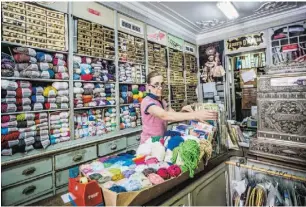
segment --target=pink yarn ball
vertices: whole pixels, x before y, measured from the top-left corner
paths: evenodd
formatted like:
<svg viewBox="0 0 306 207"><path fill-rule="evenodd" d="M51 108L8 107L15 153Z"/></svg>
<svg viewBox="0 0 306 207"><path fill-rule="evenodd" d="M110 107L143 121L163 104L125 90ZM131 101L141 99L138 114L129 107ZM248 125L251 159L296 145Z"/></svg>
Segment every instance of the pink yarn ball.
<svg viewBox="0 0 306 207"><path fill-rule="evenodd" d="M177 177L181 174L181 170L179 166L177 165L174 165L170 166L167 170L170 176L173 177Z"/></svg>

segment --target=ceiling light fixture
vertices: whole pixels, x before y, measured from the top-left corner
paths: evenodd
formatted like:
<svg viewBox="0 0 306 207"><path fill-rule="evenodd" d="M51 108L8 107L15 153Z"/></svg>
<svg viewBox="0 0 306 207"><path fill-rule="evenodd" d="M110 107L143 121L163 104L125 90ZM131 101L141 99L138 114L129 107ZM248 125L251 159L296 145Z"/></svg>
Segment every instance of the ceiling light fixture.
<svg viewBox="0 0 306 207"><path fill-rule="evenodd" d="M234 6L233 6L231 2L227 1L228 2L219 2L217 3L217 7L221 10L226 17L231 20L234 19L238 18L239 16L238 12L237 11Z"/></svg>

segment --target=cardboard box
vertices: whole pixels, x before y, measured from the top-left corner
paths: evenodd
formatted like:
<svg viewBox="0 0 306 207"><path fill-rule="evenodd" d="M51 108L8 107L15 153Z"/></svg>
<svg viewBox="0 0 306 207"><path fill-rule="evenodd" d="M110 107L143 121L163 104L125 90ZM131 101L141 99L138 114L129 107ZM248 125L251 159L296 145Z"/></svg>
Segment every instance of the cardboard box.
<svg viewBox="0 0 306 207"><path fill-rule="evenodd" d="M189 172L187 172L180 175L180 176L176 178L172 178L159 185L156 185L149 188L138 191L129 192L121 193L118 194L105 188L102 188L105 204L107 206L139 206L144 204L157 197L173 188L183 182L189 179ZM195 173L198 173L204 170L204 165L203 161L201 161Z"/></svg>

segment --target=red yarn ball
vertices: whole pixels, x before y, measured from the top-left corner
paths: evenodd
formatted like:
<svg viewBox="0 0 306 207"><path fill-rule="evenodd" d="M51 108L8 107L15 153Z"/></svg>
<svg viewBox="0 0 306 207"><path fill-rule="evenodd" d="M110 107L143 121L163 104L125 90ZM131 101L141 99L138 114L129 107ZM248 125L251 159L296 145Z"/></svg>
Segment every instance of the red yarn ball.
<svg viewBox="0 0 306 207"><path fill-rule="evenodd" d="M5 123L10 121L10 116L8 115L3 116L1 118L1 122L4 123Z"/></svg>
<svg viewBox="0 0 306 207"><path fill-rule="evenodd" d="M169 179L170 177L170 176L166 168L160 168L159 170L158 168L157 174L165 180Z"/></svg>
<svg viewBox="0 0 306 207"><path fill-rule="evenodd" d="M171 177L177 177L181 174L181 170L179 166L177 165L171 165L167 170Z"/></svg>

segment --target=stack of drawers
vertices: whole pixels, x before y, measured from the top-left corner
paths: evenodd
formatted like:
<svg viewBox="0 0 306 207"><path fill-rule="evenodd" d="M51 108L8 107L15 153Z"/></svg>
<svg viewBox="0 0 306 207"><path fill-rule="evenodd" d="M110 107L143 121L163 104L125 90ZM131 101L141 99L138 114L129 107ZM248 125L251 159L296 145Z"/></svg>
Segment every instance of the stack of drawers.
<svg viewBox="0 0 306 207"><path fill-rule="evenodd" d="M86 55L91 55L91 50L90 46L92 34L91 36L91 24L90 22L79 19L77 22L77 49L78 53Z"/></svg>
<svg viewBox="0 0 306 207"><path fill-rule="evenodd" d="M2 17L3 29L2 40L5 41L26 45L33 47L37 47L63 51L65 50L65 14L48 9L43 8L32 4L20 2L4 2L2 5Z"/></svg>
<svg viewBox="0 0 306 207"><path fill-rule="evenodd" d="M114 35L114 31L115 30L104 27L103 26L103 31L104 49L104 53L103 57L109 59L115 59L115 44L114 39L115 41Z"/></svg>
<svg viewBox="0 0 306 207"><path fill-rule="evenodd" d="M36 6L29 4L25 4L26 10L26 38L27 44L31 46L36 47L46 48L47 42L47 37L46 33L47 29L47 22L46 9Z"/></svg>
<svg viewBox="0 0 306 207"><path fill-rule="evenodd" d="M283 161L285 160L297 164L306 164L306 68L304 68L305 73L295 73L279 74L260 76L258 80L257 104L258 110L258 135L256 139L251 140L250 147L250 151L258 155L276 159Z"/></svg>
<svg viewBox="0 0 306 207"><path fill-rule="evenodd" d="M47 18L47 48L49 49L58 50L60 51L65 50L65 18L64 14L59 12L48 10L46 10Z"/></svg>
<svg viewBox="0 0 306 207"><path fill-rule="evenodd" d="M2 40L14 43L22 44L26 44L26 16L25 18L26 13L25 4L22 2L2 2Z"/></svg>
<svg viewBox="0 0 306 207"><path fill-rule="evenodd" d="M170 68L171 72L170 76L171 80L171 85L180 85L184 84L183 69L183 53L179 51L171 49L169 50Z"/></svg>
<svg viewBox="0 0 306 207"><path fill-rule="evenodd" d="M97 57L102 57L103 55L103 47L104 49L103 40L103 26L95 23L91 23L91 55Z"/></svg>

